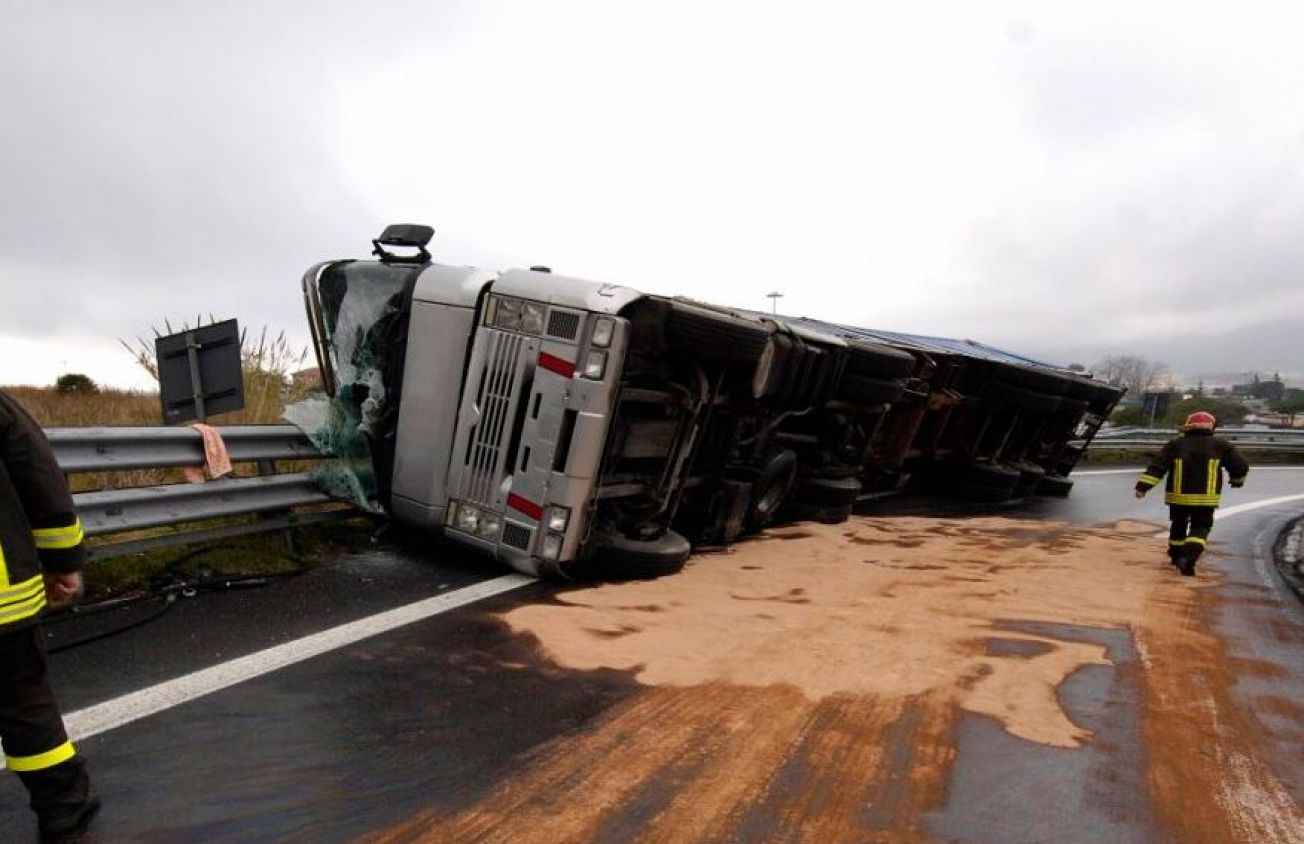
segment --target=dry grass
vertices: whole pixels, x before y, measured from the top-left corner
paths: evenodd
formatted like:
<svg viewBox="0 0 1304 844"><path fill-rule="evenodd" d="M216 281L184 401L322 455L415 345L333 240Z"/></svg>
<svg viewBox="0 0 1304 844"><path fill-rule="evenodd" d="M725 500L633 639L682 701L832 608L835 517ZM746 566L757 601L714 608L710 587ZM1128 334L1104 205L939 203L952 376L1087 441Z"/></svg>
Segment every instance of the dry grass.
<svg viewBox="0 0 1304 844"><path fill-rule="evenodd" d="M307 350L292 349L282 332L270 337L266 327L254 337L241 336L245 409L212 417L206 421L213 425L284 424L284 408L319 387L315 378L296 377L307 359ZM14 386L5 388L44 428L77 427L161 426L162 412L158 392L105 389L61 391L53 387ZM101 595L140 584L195 548L176 547L97 562L88 573L88 590ZM287 566L281 536L246 536L234 544L204 551L209 565L222 558L222 547L248 571L275 572ZM306 563L341 545L354 546L370 529L366 521L294 529L293 534ZM71 475L68 482L74 492L175 483L185 480L178 468ZM134 344L121 342L133 359L157 381L153 344L137 338ZM279 471L298 471L305 465L302 461L284 461ZM235 474L256 474L255 465L236 464ZM168 333L186 328L175 329L165 322ZM106 541L122 540L123 536L111 536ZM148 533L169 531L165 527Z"/></svg>
<svg viewBox="0 0 1304 844"><path fill-rule="evenodd" d="M244 410L212 416L207 421L215 426L283 423L284 406L304 398L316 386L315 382L291 377L303 366L308 350L296 350L289 345L283 332L270 337L266 327L254 339L242 334L241 350L245 397ZM92 392L62 392L53 387L16 386L4 388L22 404L43 427L87 427L158 426L162 424L162 410L157 392L120 390L105 388ZM74 492L181 482L180 470L159 469L73 475L69 480ZM157 381L157 368L153 345L137 337L134 344L121 341L134 360ZM237 465L236 474L253 474L254 467ZM165 322L169 334L175 329ZM175 330L186 330L188 324Z"/></svg>

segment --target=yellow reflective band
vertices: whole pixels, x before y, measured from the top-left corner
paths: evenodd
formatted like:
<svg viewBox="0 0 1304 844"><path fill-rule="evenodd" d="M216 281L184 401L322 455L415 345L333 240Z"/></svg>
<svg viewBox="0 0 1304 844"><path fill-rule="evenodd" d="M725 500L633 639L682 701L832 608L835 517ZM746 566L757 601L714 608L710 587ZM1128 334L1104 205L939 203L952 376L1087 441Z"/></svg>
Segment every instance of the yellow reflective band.
<svg viewBox="0 0 1304 844"><path fill-rule="evenodd" d="M1171 540L1170 538L1169 545L1172 546L1181 546L1185 544L1185 540Z"/></svg>
<svg viewBox="0 0 1304 844"><path fill-rule="evenodd" d="M1161 478L1147 473L1140 476L1138 482L1147 486L1153 486L1159 482Z"/></svg>
<svg viewBox="0 0 1304 844"><path fill-rule="evenodd" d="M32 533L38 549L45 550L59 550L73 548L82 543L84 539L84 532L79 518L73 524L61 527L33 529Z"/></svg>
<svg viewBox="0 0 1304 844"><path fill-rule="evenodd" d="M46 605L46 596L43 590L26 600L7 605L0 609L0 626L21 621L38 614Z"/></svg>
<svg viewBox="0 0 1304 844"><path fill-rule="evenodd" d="M1188 544L1197 544L1203 547L1207 545L1207 540L1197 537L1189 537L1184 541Z"/></svg>
<svg viewBox="0 0 1304 844"><path fill-rule="evenodd" d="M1220 495L1187 494L1169 493L1165 497L1165 503L1190 506L1200 506L1215 507L1220 504Z"/></svg>
<svg viewBox="0 0 1304 844"><path fill-rule="evenodd" d="M28 772L46 769L54 766L74 757L76 753L74 746L69 742L65 742L51 751L31 756L17 757L6 755L5 759L10 770L17 772Z"/></svg>
<svg viewBox="0 0 1304 844"><path fill-rule="evenodd" d="M1172 491L1177 494L1181 494L1183 490L1182 484L1183 478L1183 462L1182 458L1175 458L1172 477Z"/></svg>
<svg viewBox="0 0 1304 844"><path fill-rule="evenodd" d="M1211 496L1217 494L1217 484L1219 469L1219 460L1216 458L1211 458L1208 463L1208 472L1206 488L1206 494Z"/></svg>
<svg viewBox="0 0 1304 844"><path fill-rule="evenodd" d="M44 586L42 575L37 575L14 586L0 590L0 608L4 608L9 603L27 599L37 592L43 592Z"/></svg>

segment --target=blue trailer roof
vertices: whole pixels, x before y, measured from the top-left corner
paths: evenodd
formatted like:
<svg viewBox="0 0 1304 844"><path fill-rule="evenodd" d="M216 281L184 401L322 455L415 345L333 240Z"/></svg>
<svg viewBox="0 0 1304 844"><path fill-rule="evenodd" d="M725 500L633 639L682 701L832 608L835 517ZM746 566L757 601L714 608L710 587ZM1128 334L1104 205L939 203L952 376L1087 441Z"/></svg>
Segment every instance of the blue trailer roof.
<svg viewBox="0 0 1304 844"><path fill-rule="evenodd" d="M916 347L926 351L980 358L1003 363L1062 371L1068 368L1003 350L980 342L900 332L832 323L808 318L798 318L782 317L786 320L839 334L861 337L868 340Z"/></svg>

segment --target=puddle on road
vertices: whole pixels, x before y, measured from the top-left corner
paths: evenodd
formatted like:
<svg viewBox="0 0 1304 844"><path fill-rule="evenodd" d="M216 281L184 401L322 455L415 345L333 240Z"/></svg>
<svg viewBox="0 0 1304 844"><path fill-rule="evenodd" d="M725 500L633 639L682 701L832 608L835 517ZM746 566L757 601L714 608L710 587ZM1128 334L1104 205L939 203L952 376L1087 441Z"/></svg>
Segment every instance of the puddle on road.
<svg viewBox="0 0 1304 844"><path fill-rule="evenodd" d="M1094 528L999 518L949 519L899 517L780 529L727 553L699 557L676 577L567 590L552 603L517 607L503 616L514 631L536 638L547 657L566 669L632 671L648 691L611 711L590 732L555 743L485 800L454 815L424 818L376 841L668 839L731 840L764 830L764 837L816 841L927 841L922 819L943 800L960 718L966 711L995 719L1012 735L1040 745L1073 750L1094 738L1065 711L1057 691L1067 678L1083 666L1109 665L1103 645L1053 636L1055 625L1132 631L1147 667L1144 724L1153 769L1148 777L1161 817L1188 840L1248 840L1286 828L1298 817L1281 808L1281 785L1235 734L1205 735L1197 718L1173 716L1194 707L1230 708L1220 642L1202 630L1199 607L1211 600L1212 574L1190 580L1174 576L1151 524L1129 520ZM1233 758L1240 774L1228 785L1190 747ZM1189 693L1190 654L1205 662L1203 694Z"/></svg>

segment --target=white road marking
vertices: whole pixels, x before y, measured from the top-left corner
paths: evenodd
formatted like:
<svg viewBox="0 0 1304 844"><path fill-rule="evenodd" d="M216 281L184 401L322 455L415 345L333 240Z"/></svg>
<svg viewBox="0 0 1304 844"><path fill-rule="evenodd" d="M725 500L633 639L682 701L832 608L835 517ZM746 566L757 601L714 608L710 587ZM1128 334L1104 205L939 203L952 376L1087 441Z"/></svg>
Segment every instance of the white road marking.
<svg viewBox="0 0 1304 844"><path fill-rule="evenodd" d="M64 718L72 740L81 740L314 657L475 602L536 582L533 578L517 574L510 574L351 622L280 645L204 669L71 713Z"/></svg>
<svg viewBox="0 0 1304 844"><path fill-rule="evenodd" d="M1239 513L1304 499L1304 493L1299 493L1255 501L1223 508L1217 511L1217 518L1223 519Z"/></svg>

